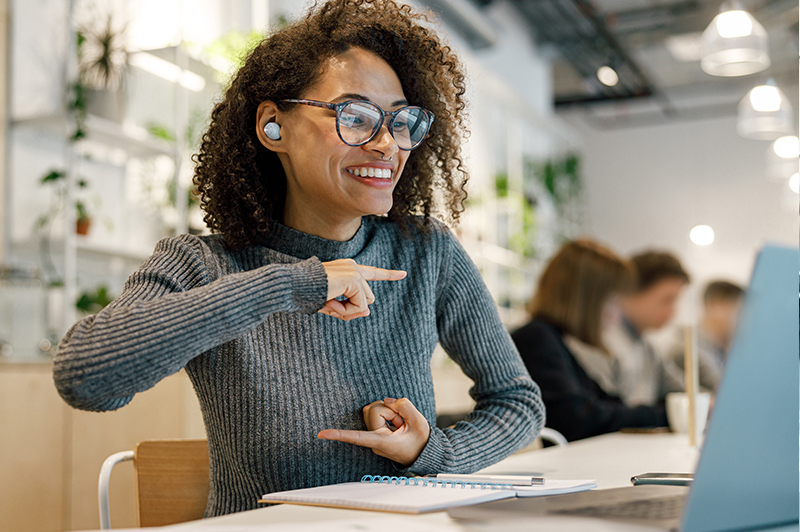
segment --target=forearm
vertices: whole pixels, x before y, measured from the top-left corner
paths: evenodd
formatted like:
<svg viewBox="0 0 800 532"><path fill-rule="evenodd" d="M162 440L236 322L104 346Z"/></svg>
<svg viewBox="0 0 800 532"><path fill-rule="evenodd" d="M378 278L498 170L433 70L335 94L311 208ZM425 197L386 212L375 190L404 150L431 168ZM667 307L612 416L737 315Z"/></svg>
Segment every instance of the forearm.
<svg viewBox="0 0 800 532"><path fill-rule="evenodd" d="M532 442L544 425L544 411L540 398L538 388L526 374L509 380L507 388L482 398L468 417L451 428L441 429L432 427L429 441L416 461L408 468L409 472L421 475L440 472L471 473L498 462Z"/></svg>
<svg viewBox="0 0 800 532"><path fill-rule="evenodd" d="M539 389L528 374L516 348L501 321L493 301L475 266L455 238L449 235L450 255L441 274L444 281L437 302L437 326L442 347L474 383L470 393L476 403L476 407L466 420L449 429L433 429L428 444L416 462L408 469L419 474L441 471L458 472L471 472L495 463L531 442L544 425L544 407Z"/></svg>
<svg viewBox="0 0 800 532"><path fill-rule="evenodd" d="M120 298L94 316L90 316L75 324L60 343L54 363L54 377L58 391L66 401L74 407L89 410L105 410L118 408L129 402L134 394L150 388L163 378L180 370L189 360L210 349L233 339L260 324L269 315L276 312L312 312L324 304L326 289L324 270L316 258L300 263L287 265L270 265L251 271L227 275L206 285L179 292L171 292L155 273L136 273Z"/></svg>
<svg viewBox="0 0 800 532"><path fill-rule="evenodd" d="M666 424L666 415L663 408L643 406L629 407L620 402L598 399L581 398L564 401L548 401L548 426L562 433L568 440L572 441L607 433L616 432L624 428L661 426Z"/></svg>

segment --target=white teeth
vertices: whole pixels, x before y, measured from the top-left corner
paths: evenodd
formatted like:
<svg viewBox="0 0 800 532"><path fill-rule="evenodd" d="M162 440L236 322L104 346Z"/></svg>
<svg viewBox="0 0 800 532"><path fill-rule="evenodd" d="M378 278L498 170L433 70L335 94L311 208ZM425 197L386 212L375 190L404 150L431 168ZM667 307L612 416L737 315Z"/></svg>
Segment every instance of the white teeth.
<svg viewBox="0 0 800 532"><path fill-rule="evenodd" d="M351 168L345 169L350 173L357 176L364 177L368 177L381 178L386 179L391 178L392 171L387 168L359 167L361 168L349 169Z"/></svg>

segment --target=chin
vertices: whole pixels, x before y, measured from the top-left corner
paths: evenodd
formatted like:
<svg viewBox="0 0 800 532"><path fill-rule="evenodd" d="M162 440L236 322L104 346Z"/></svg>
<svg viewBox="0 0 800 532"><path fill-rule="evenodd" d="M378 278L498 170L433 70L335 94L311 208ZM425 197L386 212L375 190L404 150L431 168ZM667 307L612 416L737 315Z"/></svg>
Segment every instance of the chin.
<svg viewBox="0 0 800 532"><path fill-rule="evenodd" d="M385 215L390 211L393 205L393 200L391 196L387 198L365 197L355 202L364 215Z"/></svg>

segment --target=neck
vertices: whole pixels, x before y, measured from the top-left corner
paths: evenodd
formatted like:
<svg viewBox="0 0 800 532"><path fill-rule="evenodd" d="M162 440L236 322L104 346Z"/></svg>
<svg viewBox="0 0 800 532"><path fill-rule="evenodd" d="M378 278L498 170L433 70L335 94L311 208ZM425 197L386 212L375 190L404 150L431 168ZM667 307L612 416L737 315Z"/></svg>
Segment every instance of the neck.
<svg viewBox="0 0 800 532"><path fill-rule="evenodd" d="M287 194L283 215L283 224L298 231L329 240L345 242L352 239L360 227L362 217L331 214L324 209L306 205L294 200Z"/></svg>
<svg viewBox="0 0 800 532"><path fill-rule="evenodd" d="M627 313L623 313L624 318L628 325L632 327L639 336L641 336L644 330L644 329L637 321L634 317Z"/></svg>
<svg viewBox="0 0 800 532"><path fill-rule="evenodd" d="M723 348L727 348L727 344L728 342L717 326L714 320L705 317L701 322L701 326L706 336L716 345Z"/></svg>

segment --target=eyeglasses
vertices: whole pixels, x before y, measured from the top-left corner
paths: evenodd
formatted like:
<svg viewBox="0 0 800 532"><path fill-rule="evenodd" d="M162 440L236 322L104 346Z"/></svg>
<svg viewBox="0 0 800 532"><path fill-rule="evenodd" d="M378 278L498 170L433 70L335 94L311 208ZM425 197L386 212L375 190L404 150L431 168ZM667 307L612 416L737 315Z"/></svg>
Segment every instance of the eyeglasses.
<svg viewBox="0 0 800 532"><path fill-rule="evenodd" d="M361 146L373 140L384 123L384 119L388 118L387 127L389 132L401 150L409 151L418 147L426 139L434 117L432 112L418 106L407 106L392 112L385 111L374 103L362 100L350 100L337 104L305 99L286 99L282 102L302 104L329 109L336 112L336 122L337 132L343 143L352 146Z"/></svg>

